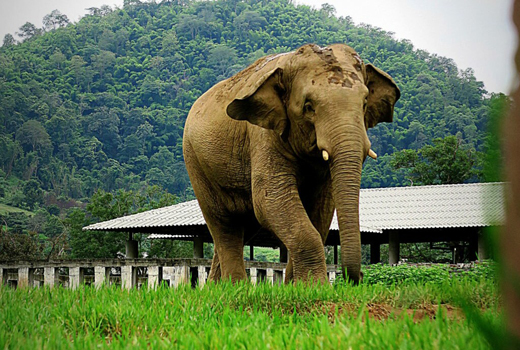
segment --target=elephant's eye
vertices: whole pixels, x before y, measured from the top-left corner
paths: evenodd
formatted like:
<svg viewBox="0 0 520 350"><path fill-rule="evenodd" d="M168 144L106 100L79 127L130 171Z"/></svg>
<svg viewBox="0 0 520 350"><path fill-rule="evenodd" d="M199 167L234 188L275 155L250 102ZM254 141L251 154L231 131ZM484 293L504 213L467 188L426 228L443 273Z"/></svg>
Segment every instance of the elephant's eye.
<svg viewBox="0 0 520 350"><path fill-rule="evenodd" d="M307 113L314 113L314 108L312 106L311 102L307 101L304 106L304 112Z"/></svg>

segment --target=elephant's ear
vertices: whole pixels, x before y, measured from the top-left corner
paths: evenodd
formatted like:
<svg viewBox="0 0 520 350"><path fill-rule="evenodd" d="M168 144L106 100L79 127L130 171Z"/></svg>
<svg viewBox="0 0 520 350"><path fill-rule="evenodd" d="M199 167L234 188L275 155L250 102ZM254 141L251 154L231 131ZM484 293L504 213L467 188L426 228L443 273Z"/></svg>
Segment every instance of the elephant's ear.
<svg viewBox="0 0 520 350"><path fill-rule="evenodd" d="M233 100L227 107L227 114L232 118L236 120L246 120L251 123L267 129L275 130L282 137L287 130L287 120L285 108L283 100L284 88L282 82L282 78L283 70L280 68L276 68L263 75L253 83L246 86L241 92L240 96Z"/></svg>
<svg viewBox="0 0 520 350"><path fill-rule="evenodd" d="M400 91L391 77L386 73L380 70L371 64L366 64L367 81L367 85L369 92L367 103L366 119L368 127L373 127L380 122L392 122L393 116L394 106L400 96Z"/></svg>

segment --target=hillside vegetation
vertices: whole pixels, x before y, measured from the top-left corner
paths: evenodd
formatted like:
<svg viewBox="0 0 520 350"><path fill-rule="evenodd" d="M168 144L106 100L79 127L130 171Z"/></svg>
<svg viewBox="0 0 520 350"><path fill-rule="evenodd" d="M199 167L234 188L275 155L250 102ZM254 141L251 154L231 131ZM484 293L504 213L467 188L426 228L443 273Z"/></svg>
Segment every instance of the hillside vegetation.
<svg viewBox="0 0 520 350"><path fill-rule="evenodd" d="M64 216L66 208L82 206L98 190L109 192L121 190L143 193L154 184L183 200L192 198L193 194L184 165L182 151L183 126L190 107L199 96L217 82L234 74L264 55L292 50L306 43L325 45L337 42L347 43L358 51L362 58L389 73L401 88L401 98L396 105L394 123L384 123L371 130L369 135L374 151L380 155L377 161L366 160L362 187L396 186L409 184L402 173L393 170L390 163L393 153L405 149L418 149L431 143L432 139L454 135L470 152L483 151L486 138L486 126L494 101L504 96L487 95L482 83L476 80L471 69L460 71L453 60L416 49L410 41L395 39L391 33L366 25L355 25L349 17L336 17L334 7L325 4L319 9L294 4L289 0L264 1L260 0L176 1L146 2L127 0L123 8L94 8L76 24L70 24L55 12L46 17L46 28L42 30L28 24L21 28L23 42L16 43L11 36L5 36L0 56L0 202L29 210L52 206L55 216Z"/></svg>

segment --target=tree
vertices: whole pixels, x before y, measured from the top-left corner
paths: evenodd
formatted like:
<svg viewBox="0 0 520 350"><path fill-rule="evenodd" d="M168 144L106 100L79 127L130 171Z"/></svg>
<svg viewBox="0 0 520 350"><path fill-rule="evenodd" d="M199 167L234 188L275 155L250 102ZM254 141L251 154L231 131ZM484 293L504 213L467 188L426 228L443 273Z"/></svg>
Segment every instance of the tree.
<svg viewBox="0 0 520 350"><path fill-rule="evenodd" d="M33 210L37 205L43 202L43 192L37 180L31 179L24 184L23 189L23 193L25 197L25 201L29 209Z"/></svg>
<svg viewBox="0 0 520 350"><path fill-rule="evenodd" d="M480 163L481 153L470 147L463 145L461 140L454 136L447 136L445 139L439 138L433 140L433 145L427 145L417 151L408 149L395 153L391 162L392 167L397 170L403 169L412 184L426 185L443 184L453 184L462 183L476 177L480 177L480 171L477 167Z"/></svg>
<svg viewBox="0 0 520 350"><path fill-rule="evenodd" d="M70 23L68 17L64 14L57 10L53 10L51 13L44 16L43 21L43 27L45 31L47 31L54 30L58 28L63 27Z"/></svg>
<svg viewBox="0 0 520 350"><path fill-rule="evenodd" d="M33 24L27 21L24 25L19 28L19 32L15 33L20 37L21 37L23 41L26 41L31 39L36 36L41 34L41 29L38 28Z"/></svg>
<svg viewBox="0 0 520 350"><path fill-rule="evenodd" d="M3 43L2 47L7 47L12 46L16 44L16 40L14 38L12 34L8 33L4 36Z"/></svg>
<svg viewBox="0 0 520 350"><path fill-rule="evenodd" d="M0 227L0 260L24 260L28 261L36 259L40 259L44 256L42 254L43 248L39 243L38 235L34 232L27 234L9 232L8 226L3 223Z"/></svg>
<svg viewBox="0 0 520 350"><path fill-rule="evenodd" d="M27 151L32 150L33 152L37 152L41 155L43 155L52 148L52 144L49 135L42 124L38 121L33 119L26 122L17 130L16 135L16 139Z"/></svg>
<svg viewBox="0 0 520 350"><path fill-rule="evenodd" d="M213 66L219 75L223 78L227 77L228 69L230 67L236 62L237 58L236 50L227 46L223 44L220 44L211 49L208 58L208 63Z"/></svg>

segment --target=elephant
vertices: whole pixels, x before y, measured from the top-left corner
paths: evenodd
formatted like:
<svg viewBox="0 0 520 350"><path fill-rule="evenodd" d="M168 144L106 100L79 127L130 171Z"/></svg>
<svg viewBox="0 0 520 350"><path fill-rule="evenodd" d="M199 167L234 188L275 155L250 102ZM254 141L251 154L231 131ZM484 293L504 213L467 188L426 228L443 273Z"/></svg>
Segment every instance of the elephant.
<svg viewBox="0 0 520 350"><path fill-rule="evenodd" d="M400 91L390 75L370 64L365 64L355 50L343 43L323 47L308 43L293 52L270 55L259 59L244 70L212 87L193 104L186 121L183 140L183 149L186 167L196 196L215 245L209 280L230 279L234 282L247 278L243 256L244 236L249 237L260 229L274 234L289 251L285 281L328 282L324 245L336 207L342 251L341 261L343 277L357 284L361 275L361 246L359 222L359 196L362 166L367 155L375 158L366 130L381 122L392 122L395 102L400 98Z"/></svg>

